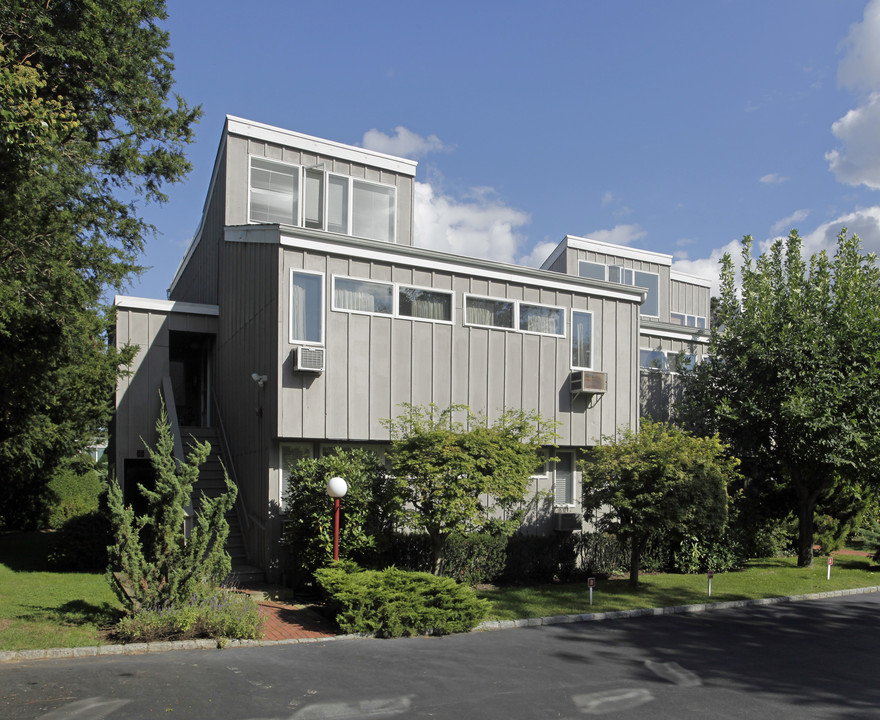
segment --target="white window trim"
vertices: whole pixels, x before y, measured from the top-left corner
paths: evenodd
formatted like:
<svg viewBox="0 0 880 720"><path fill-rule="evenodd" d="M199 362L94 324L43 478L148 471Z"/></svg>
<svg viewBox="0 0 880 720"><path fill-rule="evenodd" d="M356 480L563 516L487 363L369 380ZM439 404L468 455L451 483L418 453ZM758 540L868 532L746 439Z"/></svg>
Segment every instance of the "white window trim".
<svg viewBox="0 0 880 720"><path fill-rule="evenodd" d="M596 279L589 276L582 275L580 269L582 264L588 264L603 267L603 278L600 279L608 282L608 265L600 262L581 259L578 262L578 276L583 278L590 279Z"/></svg>
<svg viewBox="0 0 880 720"><path fill-rule="evenodd" d="M569 359L572 370L593 370L593 362L595 339L595 332L594 315L593 311L572 309L571 314L571 330L570 335L572 342L569 351ZM573 361L574 323L574 318L575 314L590 315L590 350L589 367L575 365Z"/></svg>
<svg viewBox="0 0 880 720"><path fill-rule="evenodd" d="M524 301L516 301L516 330L524 334L545 336L563 338L565 337L565 329L566 317L565 308L560 306L555 306L532 302L523 300ZM522 305L562 311L562 333L549 333L537 331L524 330L520 326L520 309Z"/></svg>
<svg viewBox="0 0 880 720"><path fill-rule="evenodd" d="M518 317L517 308L517 301L512 299L478 295L474 294L465 294L464 296L462 324L467 327L474 327L498 330L510 332L519 332L517 329L517 321ZM512 305L511 326L504 326L472 323L467 321L467 302L469 298L487 300L503 303L508 303Z"/></svg>
<svg viewBox="0 0 880 720"><path fill-rule="evenodd" d="M395 317L406 320L436 323L448 325L454 325L455 321L455 292L451 290L435 288L425 287L407 283L395 283ZM401 314L399 308L400 289L404 288L449 295L450 297L450 320L425 318Z"/></svg>
<svg viewBox="0 0 880 720"><path fill-rule="evenodd" d="M260 160L269 163L296 169L297 175L297 199L296 206L297 216L294 220L293 226L302 226L302 205L304 197L303 178L303 169L301 165L274 159L259 155L248 155L248 178L247 215L249 224L266 224L251 218L252 196L253 185L252 181L253 163L254 159Z"/></svg>
<svg viewBox="0 0 880 720"><path fill-rule="evenodd" d="M383 281L360 277L340 275L332 275L331 303L332 311L389 318L397 316L397 301L396 284L388 281ZM338 307L336 303L336 283L337 279L347 280L384 286L391 287L391 293L392 307L389 313L359 310L342 307Z"/></svg>
<svg viewBox="0 0 880 720"><path fill-rule="evenodd" d="M363 237L353 235L354 214L353 216L354 192L354 183L356 182L380 187L392 190L392 221L391 236L387 242L392 243L396 243L397 224L398 217L397 208L397 186L356 177L339 175L341 177L348 177L349 181L348 203L349 207L348 222L348 235L355 237ZM373 238L364 238L379 242L384 242Z"/></svg>
<svg viewBox="0 0 880 720"><path fill-rule="evenodd" d="M323 272L291 268L290 273L288 290L289 298L289 308L288 327L289 343L295 345L324 346L325 342L325 327L326 323L325 310L325 294L326 276ZM319 342L297 339L293 338L293 296L292 287L295 274L302 274L319 276L321 279L321 284L320 301L321 305L320 316L320 324L321 336Z"/></svg>

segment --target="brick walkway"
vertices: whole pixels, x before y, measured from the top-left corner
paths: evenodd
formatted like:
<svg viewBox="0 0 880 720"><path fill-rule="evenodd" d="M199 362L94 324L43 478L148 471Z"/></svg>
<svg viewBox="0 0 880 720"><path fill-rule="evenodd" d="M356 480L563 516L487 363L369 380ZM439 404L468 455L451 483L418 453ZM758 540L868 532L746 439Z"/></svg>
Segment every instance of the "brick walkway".
<svg viewBox="0 0 880 720"><path fill-rule="evenodd" d="M332 637L338 633L333 623L325 618L308 606L289 604L282 602L264 600L259 602L261 614L265 617L264 634L263 639L268 640L281 640Z"/></svg>

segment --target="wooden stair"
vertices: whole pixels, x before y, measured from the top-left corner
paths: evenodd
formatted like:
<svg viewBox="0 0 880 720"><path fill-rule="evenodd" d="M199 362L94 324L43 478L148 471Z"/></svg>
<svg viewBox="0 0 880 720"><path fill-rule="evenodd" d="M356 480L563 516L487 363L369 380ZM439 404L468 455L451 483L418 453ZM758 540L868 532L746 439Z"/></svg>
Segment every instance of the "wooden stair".
<svg viewBox="0 0 880 720"><path fill-rule="evenodd" d="M215 498L226 491L223 457L225 453L217 429L209 427L188 427L181 427L184 452L187 453L193 438L200 442L209 442L212 450L200 469L199 478L194 487L193 500L194 511L198 514L201 497ZM249 563L246 545L238 514L234 507L225 515L229 526L229 534L224 548L230 555L232 563L232 571L225 583L237 587L265 582L265 572Z"/></svg>

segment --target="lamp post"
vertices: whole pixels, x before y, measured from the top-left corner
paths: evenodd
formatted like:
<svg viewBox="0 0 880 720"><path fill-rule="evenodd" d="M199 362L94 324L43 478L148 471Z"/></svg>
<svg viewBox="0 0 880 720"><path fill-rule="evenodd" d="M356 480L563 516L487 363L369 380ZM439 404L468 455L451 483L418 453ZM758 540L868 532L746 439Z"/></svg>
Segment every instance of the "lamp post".
<svg viewBox="0 0 880 720"><path fill-rule="evenodd" d="M340 498L344 497L347 491L347 482L342 478L337 476L332 478L327 482L326 491L329 496L334 499L334 533L333 556L334 561L338 561L339 537L339 526Z"/></svg>

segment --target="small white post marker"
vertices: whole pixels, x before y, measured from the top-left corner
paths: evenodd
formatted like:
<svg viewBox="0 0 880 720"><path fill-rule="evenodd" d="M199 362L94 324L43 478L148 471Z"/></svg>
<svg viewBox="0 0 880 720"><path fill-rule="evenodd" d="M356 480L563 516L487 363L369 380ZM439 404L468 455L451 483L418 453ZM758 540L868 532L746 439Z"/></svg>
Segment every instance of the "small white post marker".
<svg viewBox="0 0 880 720"><path fill-rule="evenodd" d="M827 563L828 566L827 571L827 580L830 580L831 567L833 564L833 557L829 555Z"/></svg>
<svg viewBox="0 0 880 720"><path fill-rule="evenodd" d="M594 605L593 604L593 589L595 586L596 581L595 577L589 577L588 582L590 601L590 606Z"/></svg>
<svg viewBox="0 0 880 720"><path fill-rule="evenodd" d="M712 581L714 574L713 570L709 570L707 574L708 580L708 596L711 597L712 591Z"/></svg>

